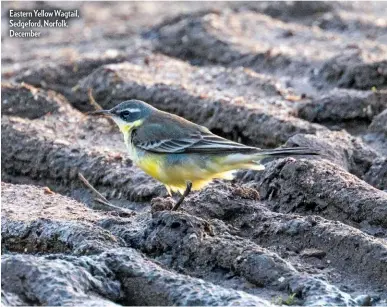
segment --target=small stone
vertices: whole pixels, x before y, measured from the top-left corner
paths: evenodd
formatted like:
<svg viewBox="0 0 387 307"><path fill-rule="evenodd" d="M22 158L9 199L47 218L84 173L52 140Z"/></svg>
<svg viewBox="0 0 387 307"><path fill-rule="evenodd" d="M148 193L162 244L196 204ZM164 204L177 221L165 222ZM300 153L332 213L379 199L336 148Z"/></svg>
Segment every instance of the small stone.
<svg viewBox="0 0 387 307"><path fill-rule="evenodd" d="M285 277L281 276L283 277L278 278L278 280L281 284L282 283L285 281Z"/></svg>
<svg viewBox="0 0 387 307"><path fill-rule="evenodd" d="M360 295L355 298L355 302L360 306L370 306L372 305L371 301L371 297L368 295Z"/></svg>
<svg viewBox="0 0 387 307"><path fill-rule="evenodd" d="M43 188L44 194L50 194L50 195L55 193L48 187L45 187Z"/></svg>
<svg viewBox="0 0 387 307"><path fill-rule="evenodd" d="M196 240L198 238L196 234L194 233L192 233L189 237L190 240Z"/></svg>
<svg viewBox="0 0 387 307"><path fill-rule="evenodd" d="M322 250L311 248L309 249L305 249L300 253L301 257L314 257L320 259L321 259L326 256L326 252Z"/></svg>

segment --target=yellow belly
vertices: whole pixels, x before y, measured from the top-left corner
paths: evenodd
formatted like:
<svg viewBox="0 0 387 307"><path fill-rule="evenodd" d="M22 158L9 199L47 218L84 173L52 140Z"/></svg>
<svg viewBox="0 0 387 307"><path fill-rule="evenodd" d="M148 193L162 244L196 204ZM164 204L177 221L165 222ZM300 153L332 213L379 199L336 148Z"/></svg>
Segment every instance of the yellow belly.
<svg viewBox="0 0 387 307"><path fill-rule="evenodd" d="M145 172L165 185L169 193L172 192L170 191L184 193L188 181L192 183L192 190L199 190L216 178L228 179L232 179L232 171L228 170L221 170L219 166L216 165L212 168L203 168L198 166L192 158L187 158L184 164L178 164L174 165L167 162L166 155L160 154L148 154L145 156L134 159L135 164Z"/></svg>

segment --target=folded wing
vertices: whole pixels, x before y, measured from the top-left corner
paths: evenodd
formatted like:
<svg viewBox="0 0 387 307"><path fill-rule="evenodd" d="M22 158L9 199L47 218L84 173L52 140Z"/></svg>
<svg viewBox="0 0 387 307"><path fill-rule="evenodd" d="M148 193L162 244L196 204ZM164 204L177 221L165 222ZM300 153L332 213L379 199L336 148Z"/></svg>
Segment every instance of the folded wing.
<svg viewBox="0 0 387 307"><path fill-rule="evenodd" d="M234 142L228 140L213 134L208 131L202 131L198 130L182 136L179 135L175 138L165 138L166 135L162 133L155 133L154 135L164 136L164 138L155 138L146 140L142 140L138 136L134 135L132 139L134 145L146 151L158 153L206 153L210 154L225 153L231 153L235 152L242 153L247 153L257 151L257 148L247 146Z"/></svg>

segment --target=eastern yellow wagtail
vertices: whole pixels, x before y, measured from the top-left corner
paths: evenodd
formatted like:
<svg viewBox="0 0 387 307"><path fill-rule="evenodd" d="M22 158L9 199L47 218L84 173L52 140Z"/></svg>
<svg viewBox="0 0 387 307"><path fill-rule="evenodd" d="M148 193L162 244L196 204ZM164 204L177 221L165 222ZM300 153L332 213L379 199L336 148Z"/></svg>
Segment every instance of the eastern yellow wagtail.
<svg viewBox="0 0 387 307"><path fill-rule="evenodd" d="M232 172L239 169L263 170L264 166L259 161L268 156L284 157L290 155L310 155L318 154L316 150L300 147L263 150L258 148L246 146L223 138L212 133L205 127L198 125L176 115L161 111L142 101L136 100L130 100L121 103L110 110L102 110L89 113L89 114L110 116L117 124L124 136L125 143L128 149L133 162L148 174L164 184L169 193L176 191L182 195L172 210L176 210L191 190L199 190L215 178L232 179Z"/></svg>

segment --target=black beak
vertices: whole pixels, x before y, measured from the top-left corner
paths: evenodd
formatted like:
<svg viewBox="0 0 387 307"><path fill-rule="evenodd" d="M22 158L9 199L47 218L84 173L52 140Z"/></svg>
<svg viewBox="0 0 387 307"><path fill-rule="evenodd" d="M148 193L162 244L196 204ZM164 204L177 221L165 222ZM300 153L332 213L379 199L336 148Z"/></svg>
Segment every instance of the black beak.
<svg viewBox="0 0 387 307"><path fill-rule="evenodd" d="M112 112L111 114L110 110L96 110L98 111L88 112L87 115L96 116L112 116Z"/></svg>

